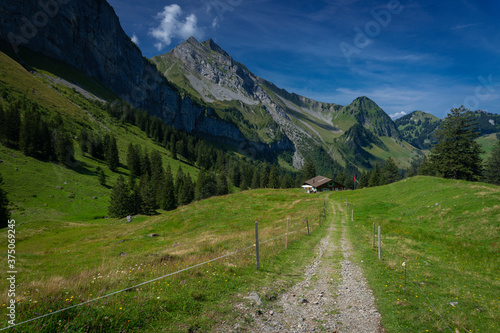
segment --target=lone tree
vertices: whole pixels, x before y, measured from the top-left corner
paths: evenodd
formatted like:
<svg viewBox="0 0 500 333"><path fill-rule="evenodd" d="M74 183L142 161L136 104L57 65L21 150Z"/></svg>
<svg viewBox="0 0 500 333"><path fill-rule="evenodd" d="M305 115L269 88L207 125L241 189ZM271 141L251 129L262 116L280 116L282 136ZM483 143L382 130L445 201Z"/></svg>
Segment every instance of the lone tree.
<svg viewBox="0 0 500 333"><path fill-rule="evenodd" d="M474 114L469 110L462 106L459 108L451 109L447 116L437 130L436 135L438 142L431 151L430 160L435 170L441 175L446 178L461 179L471 181L479 180L482 170L482 161L480 155L482 152L480 145L474 140L479 136Z"/></svg>
<svg viewBox="0 0 500 333"><path fill-rule="evenodd" d="M6 193L1 186L3 185L3 179L0 173L0 228L4 228L8 226L8 221L10 218L10 212L8 208L9 202L8 198Z"/></svg>

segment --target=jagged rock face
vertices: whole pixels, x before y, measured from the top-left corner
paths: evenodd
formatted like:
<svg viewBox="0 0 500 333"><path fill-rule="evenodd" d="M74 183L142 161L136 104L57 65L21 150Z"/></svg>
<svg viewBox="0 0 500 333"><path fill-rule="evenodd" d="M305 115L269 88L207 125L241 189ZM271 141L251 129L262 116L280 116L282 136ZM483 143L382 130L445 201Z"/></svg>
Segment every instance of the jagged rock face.
<svg viewBox="0 0 500 333"><path fill-rule="evenodd" d="M147 110L150 114L154 114L177 128L190 132L201 133L234 145L246 139L235 124L221 120L215 113L196 103L187 97L182 97L174 86L144 57L139 49L124 32L112 7L104 0L50 0L34 1L2 0L0 7L0 40L4 40L16 51L23 46L47 56L72 65L89 76L100 81L122 98L135 107ZM259 143L253 143L257 150L262 151L278 148L293 149L291 143L285 140L270 146Z"/></svg>

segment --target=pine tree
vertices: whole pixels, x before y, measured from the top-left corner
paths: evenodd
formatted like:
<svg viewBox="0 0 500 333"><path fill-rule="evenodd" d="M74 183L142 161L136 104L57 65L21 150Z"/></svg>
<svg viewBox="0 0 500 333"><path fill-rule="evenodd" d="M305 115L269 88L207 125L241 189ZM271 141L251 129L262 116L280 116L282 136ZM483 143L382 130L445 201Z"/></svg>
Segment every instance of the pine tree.
<svg viewBox="0 0 500 333"><path fill-rule="evenodd" d="M150 175L151 173L151 164L148 153L146 152L145 152L141 159L141 176L144 175Z"/></svg>
<svg viewBox="0 0 500 333"><path fill-rule="evenodd" d="M61 127L54 131L54 150L56 158L59 163L67 166L72 166L75 160L74 157L74 152L73 143L68 133Z"/></svg>
<svg viewBox="0 0 500 333"><path fill-rule="evenodd" d="M362 173L358 181L358 187L362 188L370 186L369 185L369 184L371 176L371 172L362 172Z"/></svg>
<svg viewBox="0 0 500 333"><path fill-rule="evenodd" d="M5 112L5 125L6 145L11 147L15 147L18 145L20 137L21 121L21 117L18 105L11 105L10 109Z"/></svg>
<svg viewBox="0 0 500 333"><path fill-rule="evenodd" d="M153 189L158 207L162 205L165 182L165 173L163 167L161 155L158 151L154 151L151 155L151 185Z"/></svg>
<svg viewBox="0 0 500 333"><path fill-rule="evenodd" d="M106 184L106 176L103 169L99 167L97 167L97 170L99 183L101 186L105 186Z"/></svg>
<svg viewBox="0 0 500 333"><path fill-rule="evenodd" d="M105 159L107 164L111 171L116 172L119 166L119 158L117 144L116 139L115 137L111 135L111 136L106 135L104 142L105 142Z"/></svg>
<svg viewBox="0 0 500 333"><path fill-rule="evenodd" d="M477 123L474 114L469 110L462 106L451 110L436 131L436 137L438 142L431 151L430 159L437 172L445 178L462 179L471 181L478 180L482 171L482 161L480 155L482 152L480 145L474 140L480 135L477 129Z"/></svg>
<svg viewBox="0 0 500 333"><path fill-rule="evenodd" d="M235 163L234 163L231 168L231 172L230 176L232 181L232 185L235 187L240 187L241 179L241 171L239 165L238 165Z"/></svg>
<svg viewBox="0 0 500 333"><path fill-rule="evenodd" d="M485 178L486 182L493 184L500 185L500 141L498 141L491 152L489 158L486 162L485 169Z"/></svg>
<svg viewBox="0 0 500 333"><path fill-rule="evenodd" d="M278 172L276 164L273 164L271 168L269 176L269 180L268 187L276 189L280 187L280 181Z"/></svg>
<svg viewBox="0 0 500 333"><path fill-rule="evenodd" d="M180 164L176 174L174 186L175 196L178 198L185 179L184 174L184 173Z"/></svg>
<svg viewBox="0 0 500 333"><path fill-rule="evenodd" d="M291 176L289 175L291 174L286 173L282 179L281 186L283 188L292 188L293 186L293 181Z"/></svg>
<svg viewBox="0 0 500 333"><path fill-rule="evenodd" d="M133 209L132 208L130 192L128 187L122 175L120 175L117 181L112 190L110 200L110 205L108 209L110 217L116 217L120 218L129 215Z"/></svg>
<svg viewBox="0 0 500 333"><path fill-rule="evenodd" d="M141 198L141 213L147 215L152 215L156 214L156 210L158 207L156 201L156 196L152 184L151 179L149 174L146 174L141 177L139 185L139 190Z"/></svg>
<svg viewBox="0 0 500 333"><path fill-rule="evenodd" d="M167 165L167 166L165 174L165 183L162 208L167 211L175 209L177 207L177 203L175 194L174 189L174 183L173 176L172 174L170 165Z"/></svg>
<svg viewBox="0 0 500 333"><path fill-rule="evenodd" d="M265 165L262 167L260 179L260 188L267 188L269 184L269 180L270 170L267 164L263 164Z"/></svg>
<svg viewBox="0 0 500 333"><path fill-rule="evenodd" d="M229 186L227 178L227 175L224 169L222 171L218 173L217 178L217 183L218 195L225 195L229 194Z"/></svg>
<svg viewBox="0 0 500 333"><path fill-rule="evenodd" d="M382 175L379 164L380 163L376 162L375 168L372 170L369 182L368 187L374 187L382 185Z"/></svg>
<svg viewBox="0 0 500 333"><path fill-rule="evenodd" d="M177 154L176 139L174 134L172 134L170 144L170 149L172 157L175 160L177 160Z"/></svg>
<svg viewBox="0 0 500 333"><path fill-rule="evenodd" d="M7 197L7 194L3 188L4 181L2 176L0 173L0 229L8 226L8 222L11 216L10 211L8 207L9 205L9 201Z"/></svg>
<svg viewBox="0 0 500 333"><path fill-rule="evenodd" d="M313 161L311 157L309 155L305 160L303 166L301 170L302 177L302 181L304 181L308 180L317 176L315 166Z"/></svg>
<svg viewBox="0 0 500 333"><path fill-rule="evenodd" d="M38 126L40 121L39 117L31 112L26 112L24 116L21 124L19 140L19 146L21 150L26 156L37 157L38 153L37 145L39 141L38 133Z"/></svg>
<svg viewBox="0 0 500 333"><path fill-rule="evenodd" d="M140 155L138 151L138 148L131 143L128 145L127 152L127 166L130 173L131 177L140 177L141 175L141 162Z"/></svg>
<svg viewBox="0 0 500 333"><path fill-rule="evenodd" d="M398 181L401 179L401 175L397 166L394 161L391 157L389 157L382 168L382 173L385 185L386 184L390 184Z"/></svg>
<svg viewBox="0 0 500 333"><path fill-rule="evenodd" d="M89 136L88 132L84 129L85 130L81 130L80 134L80 138L79 145L83 155L83 153L88 153L89 151Z"/></svg>
<svg viewBox="0 0 500 333"><path fill-rule="evenodd" d="M260 188L260 178L259 173L257 169L254 169L254 170L252 178L251 187L252 189L256 189Z"/></svg>
<svg viewBox="0 0 500 333"><path fill-rule="evenodd" d="M194 200L195 191L193 182L190 175L186 174L184 178L184 180L182 184L182 188L180 189L179 198L179 205L186 205L190 203Z"/></svg>
<svg viewBox="0 0 500 333"><path fill-rule="evenodd" d="M201 200L209 198L218 194L217 184L213 174L208 172L203 169L201 169L198 176L195 189L195 200Z"/></svg>

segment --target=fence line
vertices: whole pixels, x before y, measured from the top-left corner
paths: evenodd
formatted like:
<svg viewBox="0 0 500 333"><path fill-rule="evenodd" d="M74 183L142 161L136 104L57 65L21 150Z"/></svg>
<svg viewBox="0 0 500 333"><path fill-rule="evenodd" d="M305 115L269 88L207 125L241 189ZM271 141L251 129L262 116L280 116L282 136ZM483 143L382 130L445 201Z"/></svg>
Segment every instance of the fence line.
<svg viewBox="0 0 500 333"><path fill-rule="evenodd" d="M257 246L257 244L253 244L253 245L246 247L204 262L185 268L175 272L171 273L143 282L139 284L116 291L72 306L66 308L60 309L50 313L27 320L17 324L8 326L0 329L0 331L9 329L34 321L60 313L66 311L70 309L79 307L86 304L92 303L99 300L142 286L168 277L175 275L215 261L231 256ZM259 244L264 244L285 236L291 234L299 232L301 230L306 229L306 226L295 231L289 232L286 233L263 242L259 242ZM309 236L309 229L308 234Z"/></svg>
<svg viewBox="0 0 500 333"><path fill-rule="evenodd" d="M413 277L405 267L405 274L408 274L412 280L421 292L426 298L429 302L434 310L435 314L436 312L442 320L446 325L448 328L452 333L454 332L451 328L448 323L443 317L432 302L428 296L423 290L418 283ZM381 228L382 227L378 226L378 259L381 260ZM372 246L374 246L375 242L375 223L373 223L373 227L372 238L373 236Z"/></svg>

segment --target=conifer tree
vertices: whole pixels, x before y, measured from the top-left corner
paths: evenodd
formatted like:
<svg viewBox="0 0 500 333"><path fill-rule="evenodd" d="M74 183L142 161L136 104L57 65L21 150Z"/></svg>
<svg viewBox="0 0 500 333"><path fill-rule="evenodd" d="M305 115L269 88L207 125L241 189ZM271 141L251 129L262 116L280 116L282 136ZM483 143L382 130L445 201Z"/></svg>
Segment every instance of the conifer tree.
<svg viewBox="0 0 500 333"><path fill-rule="evenodd" d="M73 143L68 133L61 127L54 131L54 149L56 158L59 163L68 166L72 166L74 162L74 152Z"/></svg>
<svg viewBox="0 0 500 333"><path fill-rule="evenodd" d="M122 175L120 175L117 181L112 190L110 200L110 204L108 209L110 217L116 217L120 218L129 215L131 212L131 198L129 189Z"/></svg>
<svg viewBox="0 0 500 333"><path fill-rule="evenodd" d="M97 167L98 178L99 182L100 185L105 186L106 184L106 176L103 169L99 167Z"/></svg>
<svg viewBox="0 0 500 333"><path fill-rule="evenodd" d="M26 156L37 157L38 149L37 145L38 145L40 138L38 137L39 131L38 131L40 119L37 115L32 112L26 112L23 118L21 125L19 139L19 145L21 150Z"/></svg>
<svg viewBox="0 0 500 333"><path fill-rule="evenodd" d="M262 167L260 179L260 188L267 188L269 184L269 178L270 170L267 164L265 163L263 167Z"/></svg>
<svg viewBox="0 0 500 333"><path fill-rule="evenodd" d="M165 174L165 183L163 199L163 204L162 208L167 211L175 209L177 207L177 203L175 194L174 189L174 183L173 176L172 174L170 165L167 165L166 171Z"/></svg>
<svg viewBox="0 0 500 333"><path fill-rule="evenodd" d="M391 157L389 157L382 168L382 174L384 179L384 183L386 184L390 184L398 181L401 179L401 175L397 166L394 161Z"/></svg>
<svg viewBox="0 0 500 333"><path fill-rule="evenodd" d="M151 185L155 194L156 201L159 207L161 206L162 198L164 192L165 180L165 174L164 170L161 156L159 152L155 150L151 155Z"/></svg>
<svg viewBox="0 0 500 333"><path fill-rule="evenodd" d="M174 186L174 189L176 197L178 198L185 179L184 174L184 173L180 164L176 174Z"/></svg>
<svg viewBox="0 0 500 333"><path fill-rule="evenodd" d="M144 175L150 175L151 173L151 164L148 153L146 152L145 152L141 159L141 176Z"/></svg>
<svg viewBox="0 0 500 333"><path fill-rule="evenodd" d="M179 198L179 205L186 205L192 202L194 199L195 192L193 183L190 175L189 174L185 174L183 183L182 184L182 188L180 189Z"/></svg>
<svg viewBox="0 0 500 333"><path fill-rule="evenodd" d="M231 172L230 177L231 175L232 185L235 187L240 187L241 179L241 171L239 165L238 165L235 163L234 163L231 168Z"/></svg>
<svg viewBox="0 0 500 333"><path fill-rule="evenodd" d="M485 169L485 178L486 182L493 184L500 185L500 140L495 145L492 151L491 150L490 156L486 162Z"/></svg>
<svg viewBox="0 0 500 333"><path fill-rule="evenodd" d="M278 172L277 167L275 164L273 164L270 171L268 187L270 188L274 188L275 189L280 187L280 181Z"/></svg>
<svg viewBox="0 0 500 333"><path fill-rule="evenodd" d="M152 215L156 214L156 210L158 207L156 202L156 198L155 194L154 189L151 183L151 178L149 174L146 174L141 177L139 185L139 190L141 198L141 213L147 215Z"/></svg>
<svg viewBox="0 0 500 333"><path fill-rule="evenodd" d="M217 174L217 183L218 195L225 195L229 194L229 186L227 178L227 175L224 169Z"/></svg>
<svg viewBox="0 0 500 333"><path fill-rule="evenodd" d="M260 178L259 173L257 169L255 169L253 173L251 187L253 189L258 189L260 186Z"/></svg>
<svg viewBox="0 0 500 333"><path fill-rule="evenodd" d="M119 166L119 158L117 145L116 138L112 135L106 135L105 140L105 159L107 164L111 171L116 172Z"/></svg>
<svg viewBox="0 0 500 333"><path fill-rule="evenodd" d="M317 176L316 171L316 169L313 161L311 157L309 155L305 160L303 166L301 170L302 177L302 181L304 181L308 180Z"/></svg>
<svg viewBox="0 0 500 333"><path fill-rule="evenodd" d="M6 145L11 147L15 147L19 144L19 140L21 125L21 117L18 104L12 104L10 108L5 114L5 125Z"/></svg>
<svg viewBox="0 0 500 333"><path fill-rule="evenodd" d="M174 134L172 134L170 142L170 149L172 157L175 160L177 160L177 154L176 139Z"/></svg>
<svg viewBox="0 0 500 333"><path fill-rule="evenodd" d="M140 154L137 147L131 143L128 145L127 152L127 166L130 173L132 177L140 177L141 175L141 161Z"/></svg>
<svg viewBox="0 0 500 333"><path fill-rule="evenodd" d="M368 187L374 187L382 185L382 174L380 168L380 166L378 162L376 162L375 168L372 170L370 178Z"/></svg>
<svg viewBox="0 0 500 333"><path fill-rule="evenodd" d="M3 188L4 181L2 176L0 173L0 228L4 228L8 226L8 222L11 216L10 211L8 207L9 205L9 201L7 197L7 194Z"/></svg>
<svg viewBox="0 0 500 333"><path fill-rule="evenodd" d="M436 137L438 142L431 151L430 159L436 171L445 178L461 179L471 181L478 180L482 171L482 161L480 155L482 151L480 146L475 140L479 135L476 118L471 111L462 106L459 108L451 109L447 116L442 122L436 131Z"/></svg>

